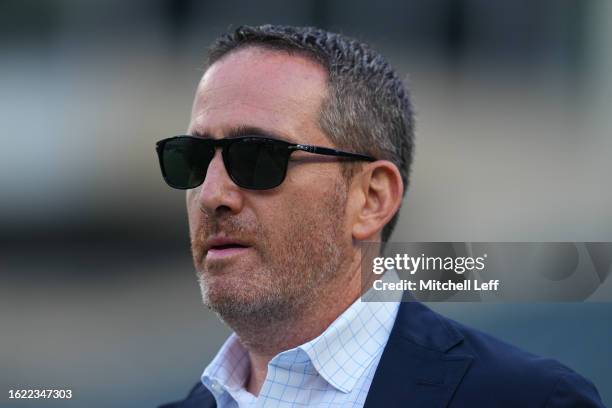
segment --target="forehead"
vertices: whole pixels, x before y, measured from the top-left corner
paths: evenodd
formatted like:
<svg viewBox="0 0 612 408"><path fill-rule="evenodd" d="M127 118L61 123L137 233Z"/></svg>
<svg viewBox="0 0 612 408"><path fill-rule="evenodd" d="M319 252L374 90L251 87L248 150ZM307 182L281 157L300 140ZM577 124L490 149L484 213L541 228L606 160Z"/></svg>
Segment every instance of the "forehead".
<svg viewBox="0 0 612 408"><path fill-rule="evenodd" d="M236 127L254 127L271 130L290 139L317 141L323 134L317 134L319 110L327 88L327 74L324 68L315 62L303 56L289 54L285 52L251 47L230 53L212 65L206 72L198 85L192 110L190 132L210 134L216 137L222 137Z"/></svg>

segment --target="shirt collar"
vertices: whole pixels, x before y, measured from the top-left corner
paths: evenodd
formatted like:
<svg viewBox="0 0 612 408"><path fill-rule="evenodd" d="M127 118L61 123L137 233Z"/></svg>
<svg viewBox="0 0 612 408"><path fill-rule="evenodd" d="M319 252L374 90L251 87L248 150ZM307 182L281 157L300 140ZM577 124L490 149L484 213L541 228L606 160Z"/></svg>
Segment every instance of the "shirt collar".
<svg viewBox="0 0 612 408"><path fill-rule="evenodd" d="M395 320L399 304L398 302L363 302L360 297L338 317L321 335L298 347L280 353L271 360L269 364L281 365L291 369L287 364L299 365L299 371L304 370L304 363L308 361L325 381L338 390L344 393L351 392L366 370L384 349ZM213 360L206 368L201 377L201 381L217 398L226 390L232 394L239 392L244 388L250 364L247 351L240 342L236 334L232 333L223 345Z"/></svg>
<svg viewBox="0 0 612 408"><path fill-rule="evenodd" d="M363 302L359 298L331 324L321 335L298 347L307 354L318 373L332 386L342 392L346 393L351 392L366 370L384 349L395 320L399 303L395 302Z"/></svg>
<svg viewBox="0 0 612 408"><path fill-rule="evenodd" d="M222 346L215 357L204 371L201 377L201 381L217 398L225 389L231 392L244 388L245 382L248 376L250 363L247 350L243 347L235 333L232 333Z"/></svg>

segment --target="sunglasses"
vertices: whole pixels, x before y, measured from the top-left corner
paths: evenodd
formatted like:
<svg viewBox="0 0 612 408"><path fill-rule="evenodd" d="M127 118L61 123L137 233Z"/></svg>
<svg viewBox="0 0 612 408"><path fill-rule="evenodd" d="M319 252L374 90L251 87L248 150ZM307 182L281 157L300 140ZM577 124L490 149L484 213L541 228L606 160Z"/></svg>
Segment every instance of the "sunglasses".
<svg viewBox="0 0 612 408"><path fill-rule="evenodd" d="M225 168L232 181L241 188L256 190L263 190L275 188L284 181L290 156L294 151L303 151L314 154L339 157L350 160L369 161L377 160L370 156L342 151L325 147L291 143L281 140L266 137L252 136L246 136L222 139L211 139L185 135L168 138L157 142L156 148L163 177L166 183L171 187L178 189L191 189L199 186L204 182L208 168L215 154L216 149L220 147Z"/></svg>

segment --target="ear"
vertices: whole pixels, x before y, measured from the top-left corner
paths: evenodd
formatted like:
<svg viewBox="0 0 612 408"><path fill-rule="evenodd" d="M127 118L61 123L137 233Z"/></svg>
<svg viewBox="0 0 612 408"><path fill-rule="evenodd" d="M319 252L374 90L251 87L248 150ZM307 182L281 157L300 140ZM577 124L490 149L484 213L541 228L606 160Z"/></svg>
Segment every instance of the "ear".
<svg viewBox="0 0 612 408"><path fill-rule="evenodd" d="M397 167L389 161L381 160L367 164L355 177L352 193L358 195L359 199L354 200L352 231L353 240L376 240L383 228L399 209L403 195L403 182Z"/></svg>

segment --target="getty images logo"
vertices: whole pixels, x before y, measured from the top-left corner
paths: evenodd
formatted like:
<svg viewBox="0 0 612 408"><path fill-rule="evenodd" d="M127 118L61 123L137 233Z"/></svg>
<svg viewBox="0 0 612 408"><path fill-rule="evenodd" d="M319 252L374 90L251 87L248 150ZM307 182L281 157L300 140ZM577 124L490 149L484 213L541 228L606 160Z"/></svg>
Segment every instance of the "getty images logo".
<svg viewBox="0 0 612 408"><path fill-rule="evenodd" d="M413 275L419 271L452 271L458 274L462 274L468 271L481 271L485 269L485 260L487 256L486 252L483 256L477 257L465 257L457 256L453 257L449 256L444 257L438 256L427 256L423 253L416 257L405 254L397 254L393 257L374 257L372 271L379 275L391 269L398 271L405 271Z"/></svg>

